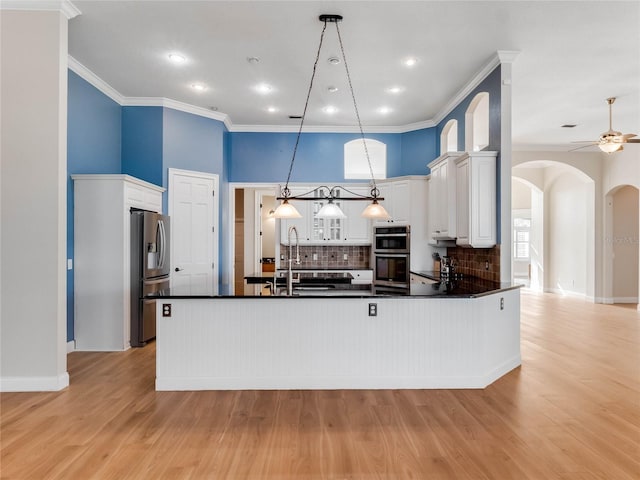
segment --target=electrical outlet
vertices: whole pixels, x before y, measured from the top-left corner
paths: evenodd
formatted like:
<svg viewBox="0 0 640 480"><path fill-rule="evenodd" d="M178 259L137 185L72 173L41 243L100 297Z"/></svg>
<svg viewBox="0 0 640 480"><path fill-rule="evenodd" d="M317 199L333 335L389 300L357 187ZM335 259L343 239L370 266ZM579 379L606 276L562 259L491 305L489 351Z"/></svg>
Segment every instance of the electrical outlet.
<svg viewBox="0 0 640 480"><path fill-rule="evenodd" d="M171 304L162 304L162 316L165 317L171 317Z"/></svg>
<svg viewBox="0 0 640 480"><path fill-rule="evenodd" d="M343 256L343 260L348 260L348 254L345 253Z"/></svg>
<svg viewBox="0 0 640 480"><path fill-rule="evenodd" d="M485 264L485 270L487 270L488 271L490 267L489 261L486 261Z"/></svg>
<svg viewBox="0 0 640 480"><path fill-rule="evenodd" d="M313 253L312 257L314 261L317 261L318 260L318 256L317 253Z"/></svg>
<svg viewBox="0 0 640 480"><path fill-rule="evenodd" d="M375 303L369 303L368 308L368 315L371 316L377 316L377 304Z"/></svg>

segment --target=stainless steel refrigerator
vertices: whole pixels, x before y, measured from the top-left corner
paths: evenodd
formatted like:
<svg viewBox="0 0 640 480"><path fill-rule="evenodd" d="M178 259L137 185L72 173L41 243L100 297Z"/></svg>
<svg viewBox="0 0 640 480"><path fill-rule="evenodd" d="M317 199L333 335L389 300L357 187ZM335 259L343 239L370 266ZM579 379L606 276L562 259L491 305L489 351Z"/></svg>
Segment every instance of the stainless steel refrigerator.
<svg viewBox="0 0 640 480"><path fill-rule="evenodd" d="M156 337L156 315L155 300L146 300L145 295L169 288L170 260L169 240L170 236L170 217L153 212L131 208L131 329L130 342L132 347L141 347Z"/></svg>

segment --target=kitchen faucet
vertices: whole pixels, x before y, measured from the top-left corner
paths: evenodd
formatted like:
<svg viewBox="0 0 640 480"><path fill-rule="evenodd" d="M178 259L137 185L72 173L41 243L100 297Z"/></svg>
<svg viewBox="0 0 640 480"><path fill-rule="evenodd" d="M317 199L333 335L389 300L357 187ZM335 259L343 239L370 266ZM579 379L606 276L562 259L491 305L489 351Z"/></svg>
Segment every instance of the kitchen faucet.
<svg viewBox="0 0 640 480"><path fill-rule="evenodd" d="M287 291L289 296L291 296L293 292L292 264L293 260L292 255L292 250L291 235L294 231L295 235L296 247L296 257L295 261L296 265L300 265L299 246L299 238L297 229L294 225L288 228L288 244L289 248L288 261Z"/></svg>

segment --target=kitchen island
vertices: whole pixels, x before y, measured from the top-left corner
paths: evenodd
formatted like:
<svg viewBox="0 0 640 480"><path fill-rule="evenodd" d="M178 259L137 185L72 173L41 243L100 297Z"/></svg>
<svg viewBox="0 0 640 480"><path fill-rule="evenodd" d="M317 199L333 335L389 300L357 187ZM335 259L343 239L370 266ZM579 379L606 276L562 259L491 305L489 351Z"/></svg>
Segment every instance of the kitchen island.
<svg viewBox="0 0 640 480"><path fill-rule="evenodd" d="M153 294L157 303L156 390L296 389L368 389L483 388L520 365L520 299L518 286L466 279L412 285L410 290L402 293L371 290L345 295L332 295L309 292L291 297L273 296L240 297L199 294L170 290Z"/></svg>

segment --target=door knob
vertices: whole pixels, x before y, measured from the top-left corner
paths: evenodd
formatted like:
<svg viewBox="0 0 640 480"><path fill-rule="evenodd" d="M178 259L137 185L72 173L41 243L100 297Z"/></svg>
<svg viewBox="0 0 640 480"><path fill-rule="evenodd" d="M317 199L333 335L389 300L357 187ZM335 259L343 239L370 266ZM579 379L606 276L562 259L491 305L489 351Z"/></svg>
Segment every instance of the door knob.
<svg viewBox="0 0 640 480"><path fill-rule="evenodd" d="M178 272L183 270L183 268L176 267L175 270L175 272Z"/></svg>

